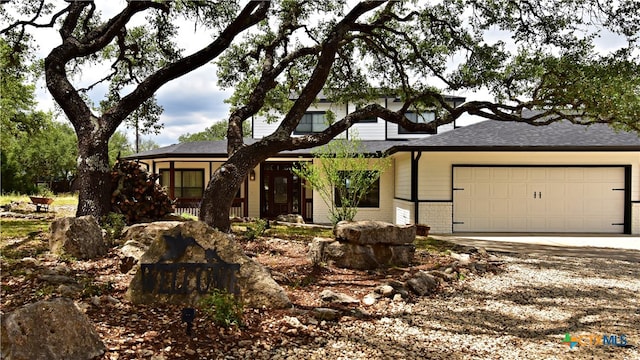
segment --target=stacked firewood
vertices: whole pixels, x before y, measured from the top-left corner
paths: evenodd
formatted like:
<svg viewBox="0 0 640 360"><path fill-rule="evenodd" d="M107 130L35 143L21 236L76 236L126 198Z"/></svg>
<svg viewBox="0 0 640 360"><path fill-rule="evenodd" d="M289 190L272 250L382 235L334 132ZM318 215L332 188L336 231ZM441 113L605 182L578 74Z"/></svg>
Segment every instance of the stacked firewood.
<svg viewBox="0 0 640 360"><path fill-rule="evenodd" d="M111 202L112 212L123 214L127 224L131 224L140 222L157 220L162 218L173 211L173 203L169 196L157 182L158 175L148 173L139 163L122 159L118 159L111 173L112 183L112 197Z"/></svg>

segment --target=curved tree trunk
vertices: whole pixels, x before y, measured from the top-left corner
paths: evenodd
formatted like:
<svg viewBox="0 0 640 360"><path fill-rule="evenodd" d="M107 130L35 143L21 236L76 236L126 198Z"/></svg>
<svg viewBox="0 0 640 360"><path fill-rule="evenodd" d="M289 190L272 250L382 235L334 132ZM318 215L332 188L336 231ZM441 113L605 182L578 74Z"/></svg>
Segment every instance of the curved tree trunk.
<svg viewBox="0 0 640 360"><path fill-rule="evenodd" d="M78 184L79 194L78 205L76 216L93 215L100 221L101 217L105 215L110 211L111 205L111 181L108 151L108 139L92 139L87 136L79 136L78 151Z"/></svg>
<svg viewBox="0 0 640 360"><path fill-rule="evenodd" d="M221 231L226 232L230 232L230 210L235 196L251 170L260 163L268 158L274 152L266 151L264 148L260 149L256 146L241 148L236 152L217 170L214 173L204 192L199 216L200 220Z"/></svg>
<svg viewBox="0 0 640 360"><path fill-rule="evenodd" d="M230 231L230 220L229 216L231 206L237 192L246 176L247 171L242 171L233 164L227 162L214 173L204 193L200 211L200 219L215 228L226 233Z"/></svg>

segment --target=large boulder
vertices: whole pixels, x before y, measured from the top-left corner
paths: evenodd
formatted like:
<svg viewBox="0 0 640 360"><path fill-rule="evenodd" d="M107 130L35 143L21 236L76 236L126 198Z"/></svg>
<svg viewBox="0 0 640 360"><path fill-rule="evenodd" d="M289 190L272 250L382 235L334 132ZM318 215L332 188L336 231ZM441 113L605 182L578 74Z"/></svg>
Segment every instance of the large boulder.
<svg viewBox="0 0 640 360"><path fill-rule="evenodd" d="M43 359L54 360L79 359L92 359L105 353L105 346L87 317L81 312L70 299L58 298L47 301L42 301L27 305L3 316L1 323L1 340L2 358L8 360L22 360Z"/></svg>
<svg viewBox="0 0 640 360"><path fill-rule="evenodd" d="M142 256L148 249L151 243L163 233L177 226L183 222L180 221L160 221L151 223L137 224L125 228L121 238L124 244L118 251L121 263L120 268L123 273L127 273L138 263Z"/></svg>
<svg viewBox="0 0 640 360"><path fill-rule="evenodd" d="M334 229L335 238L339 241L362 245L381 244L399 245L412 244L416 236L416 229L414 225L395 225L387 222L366 220L368 221L356 221L352 222L346 221L342 221L337 223Z"/></svg>
<svg viewBox="0 0 640 360"><path fill-rule="evenodd" d="M66 254L74 257L78 259L92 259L106 254L109 249L109 245L106 241L101 228L94 216L88 215L89 216L59 218L53 221L50 226L50 235L49 246L52 253L60 255Z"/></svg>
<svg viewBox="0 0 640 360"><path fill-rule="evenodd" d="M366 270L395 266L400 266L402 267L410 265L415 252L415 246L411 244L399 245L376 244L366 245L362 245L356 244L324 238L315 238L309 246L308 257L314 265L327 264L331 264L343 268Z"/></svg>
<svg viewBox="0 0 640 360"><path fill-rule="evenodd" d="M152 224L148 226L150 230L139 236L143 239L153 238L147 249L134 269L135 275L130 284L128 295L132 303L168 303L195 306L202 296L209 294L215 288L224 289L239 296L246 306L258 308L284 308L290 306L290 302L285 292L273 279L265 268L246 256L243 250L230 234L219 232L203 222L192 221L177 224L169 229L161 230Z"/></svg>

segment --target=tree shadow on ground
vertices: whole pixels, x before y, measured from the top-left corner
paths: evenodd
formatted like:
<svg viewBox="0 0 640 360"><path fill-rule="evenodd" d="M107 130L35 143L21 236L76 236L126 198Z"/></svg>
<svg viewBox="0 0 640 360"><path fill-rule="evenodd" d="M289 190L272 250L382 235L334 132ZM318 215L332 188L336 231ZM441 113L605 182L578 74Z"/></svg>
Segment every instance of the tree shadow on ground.
<svg viewBox="0 0 640 360"><path fill-rule="evenodd" d="M463 336L482 341L492 341L499 338L519 344L525 343L538 349L554 348L558 351L564 350L562 341L564 334L626 335L629 342L626 348L596 347L580 349L581 355L599 358L614 351L622 358L635 356L640 336L640 298L638 294L640 271L636 263L603 259L578 259L549 256L536 259L512 259L521 267L527 268L542 277L535 280L514 274L515 284L493 292L480 286L469 286L459 292L435 295L432 302L416 312L391 315L392 320L403 324L407 329L407 333L415 332L423 334L437 332L444 339L455 339ZM382 346L373 339L366 339L367 345L373 347ZM408 344L412 339L398 340L398 349ZM454 358L469 358L470 355L456 351ZM576 357L568 351L558 353L563 357ZM549 272L549 283L544 283L545 272ZM518 272L514 268L507 266L506 272ZM607 280L616 279L609 286ZM438 358L440 354L436 352L432 356ZM385 318L375 318L379 322ZM423 298L418 301L430 301Z"/></svg>

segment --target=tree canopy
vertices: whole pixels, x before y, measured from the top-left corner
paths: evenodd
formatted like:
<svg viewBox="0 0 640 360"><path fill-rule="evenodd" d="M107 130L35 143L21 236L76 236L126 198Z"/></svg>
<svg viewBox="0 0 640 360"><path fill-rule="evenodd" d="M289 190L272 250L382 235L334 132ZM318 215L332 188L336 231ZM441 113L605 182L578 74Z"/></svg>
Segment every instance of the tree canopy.
<svg viewBox="0 0 640 360"><path fill-rule="evenodd" d="M187 142L204 141L209 141L222 140L227 138L228 121L219 121L207 128L203 131L191 134L192 133L187 133L179 136L178 141L181 143ZM250 123L246 122L243 125L243 132L245 136L251 134Z"/></svg>
<svg viewBox="0 0 640 360"><path fill-rule="evenodd" d="M10 2L13 13L21 16L12 20L5 4L0 11L11 22L0 31L14 51L20 52L29 31L55 26L61 39L43 61L48 88L75 128L79 144L78 172L81 180L79 215L105 212L109 198L100 192L108 181L107 141L124 120L170 81L216 61L220 87L234 89L227 131L229 161L215 173L204 196L201 218L226 230L233 194L250 169L268 157L282 151L323 145L361 119L379 117L410 130L431 131L466 114L501 121L520 121L538 125L564 119L578 124L607 123L620 128L640 131L638 38L640 27L640 3L634 0L533 0L347 1L342 0L206 1L131 1L121 4L113 17L103 18L97 2L26 0ZM358 105L358 109L342 118L333 118L329 127L320 133L299 137L291 135L308 107L316 101L321 91L331 101L349 101ZM250 145L243 143L243 123L260 114L280 123L272 134ZM206 30L212 40L188 54L179 47L189 44L191 37L179 38L179 24ZM107 98L114 101L96 114L80 94L107 82ZM470 101L453 108L443 95L483 89L492 92L494 100ZM100 64L107 65L102 79L88 85L77 80L77 70ZM407 111L435 110L435 121L415 124L405 117ZM382 94L396 96L403 106L395 112L371 101ZM611 48L600 52L595 43L599 36L620 40Z"/></svg>

